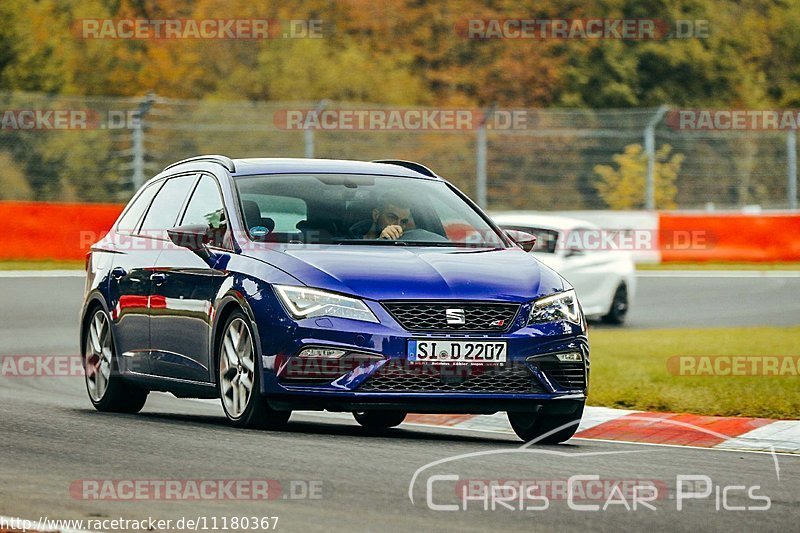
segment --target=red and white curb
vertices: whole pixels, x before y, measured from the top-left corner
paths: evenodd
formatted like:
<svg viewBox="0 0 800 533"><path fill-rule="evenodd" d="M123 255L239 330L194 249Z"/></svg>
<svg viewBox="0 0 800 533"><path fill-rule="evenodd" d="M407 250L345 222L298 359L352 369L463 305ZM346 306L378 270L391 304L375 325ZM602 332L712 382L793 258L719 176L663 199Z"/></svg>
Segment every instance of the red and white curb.
<svg viewBox="0 0 800 533"><path fill-rule="evenodd" d="M800 420L780 420L760 418L710 416L687 414L648 412L587 406L574 438L652 444L735 450L800 454ZM434 414L409 414L405 420L405 424L448 428L460 430L514 434L504 412L491 415ZM312 412L316 416L332 419L353 421L351 413L331 412ZM219 400L194 400L200 402L219 405Z"/></svg>
<svg viewBox="0 0 800 533"><path fill-rule="evenodd" d="M721 449L791 453L800 453L800 421L756 418L707 416L687 414L657 413L587 406L575 438ZM468 430L513 433L504 413L498 413L493 415L440 415L412 414L407 417L406 422L418 424Z"/></svg>

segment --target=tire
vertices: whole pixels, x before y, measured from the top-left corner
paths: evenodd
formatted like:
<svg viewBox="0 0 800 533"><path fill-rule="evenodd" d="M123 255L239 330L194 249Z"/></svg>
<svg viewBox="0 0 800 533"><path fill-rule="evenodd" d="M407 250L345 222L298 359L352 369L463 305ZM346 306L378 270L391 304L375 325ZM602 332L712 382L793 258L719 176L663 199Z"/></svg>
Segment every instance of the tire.
<svg viewBox="0 0 800 533"><path fill-rule="evenodd" d="M149 392L126 382L120 374L114 346L114 340L110 317L102 308L96 307L91 313L84 332L83 363L87 393L95 409L101 412L109 412L135 414L139 412L145 405Z"/></svg>
<svg viewBox="0 0 800 533"><path fill-rule="evenodd" d="M400 411L366 411L364 412L354 412L353 415L356 421L362 426L367 429L374 430L379 430L388 429L400 425L405 419L408 413Z"/></svg>
<svg viewBox="0 0 800 533"><path fill-rule="evenodd" d="M629 306L627 287L624 283L620 283L616 289L613 297L609 312L601 319L606 323L616 325L622 325L626 319Z"/></svg>
<svg viewBox="0 0 800 533"><path fill-rule="evenodd" d="M584 402L574 402L560 401L551 406L544 406L533 412L507 412L510 424L518 437L527 443L535 440L534 444L559 444L568 440L576 433L584 408Z"/></svg>
<svg viewBox="0 0 800 533"><path fill-rule="evenodd" d="M279 411L271 408L266 398L260 394L260 384L261 378L257 362L258 350L255 344L251 322L241 310L236 310L229 316L224 325L215 350L215 367L217 371L217 388L225 415L233 426L242 428L265 429L278 429L287 423L291 415L291 411Z"/></svg>

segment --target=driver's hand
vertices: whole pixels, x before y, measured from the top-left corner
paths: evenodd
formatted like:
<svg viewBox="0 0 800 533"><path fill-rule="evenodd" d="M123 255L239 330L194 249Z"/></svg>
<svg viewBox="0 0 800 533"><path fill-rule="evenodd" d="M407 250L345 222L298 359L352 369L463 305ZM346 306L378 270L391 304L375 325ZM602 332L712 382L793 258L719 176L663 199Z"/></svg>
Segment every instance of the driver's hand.
<svg viewBox="0 0 800 533"><path fill-rule="evenodd" d="M384 228L379 237L379 239L392 240L396 240L400 238L403 234L403 228L398 225L389 225Z"/></svg>

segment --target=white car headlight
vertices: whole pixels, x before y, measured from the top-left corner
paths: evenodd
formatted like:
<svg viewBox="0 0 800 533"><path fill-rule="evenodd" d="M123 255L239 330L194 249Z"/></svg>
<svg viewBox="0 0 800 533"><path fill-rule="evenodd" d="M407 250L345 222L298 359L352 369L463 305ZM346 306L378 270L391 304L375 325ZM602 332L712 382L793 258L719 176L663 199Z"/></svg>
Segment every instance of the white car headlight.
<svg viewBox="0 0 800 533"><path fill-rule="evenodd" d="M577 324L582 324L581 310L574 290L568 290L553 295L536 300L533 304L528 323L530 324L560 321L568 321Z"/></svg>
<svg viewBox="0 0 800 533"><path fill-rule="evenodd" d="M330 317L337 317L376 323L380 322L363 301L316 289L302 287L274 285L276 292L283 303L292 316L299 319L325 316Z"/></svg>

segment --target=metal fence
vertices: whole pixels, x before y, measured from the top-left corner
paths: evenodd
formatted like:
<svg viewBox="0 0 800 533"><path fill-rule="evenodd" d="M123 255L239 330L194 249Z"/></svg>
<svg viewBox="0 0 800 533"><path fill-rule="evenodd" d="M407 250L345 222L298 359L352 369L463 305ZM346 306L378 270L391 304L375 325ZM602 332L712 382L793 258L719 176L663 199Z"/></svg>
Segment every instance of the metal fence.
<svg viewBox="0 0 800 533"><path fill-rule="evenodd" d="M685 131L669 127L663 109L613 109L591 110L542 109L478 111L472 115L476 122L461 128L369 128L356 130L340 127L286 128L286 112L313 110L411 113L421 111L375 105L326 102L262 102L185 101L149 96L140 98L72 97L25 93L0 93L0 199L108 202L127 201L138 184L175 160L202 153L220 153L235 157L303 157L366 159L393 158L417 160L431 167L490 209L572 210L616 208L598 193L598 165L620 166L614 161L633 144L642 147L633 160L634 208L653 208L659 179L657 154L666 144L683 157L671 196L675 207L685 209L726 209L757 205L765 209L796 208L796 145L793 131ZM501 128L500 119L514 113L525 116L525 127ZM70 113L78 119L70 123Z"/></svg>

